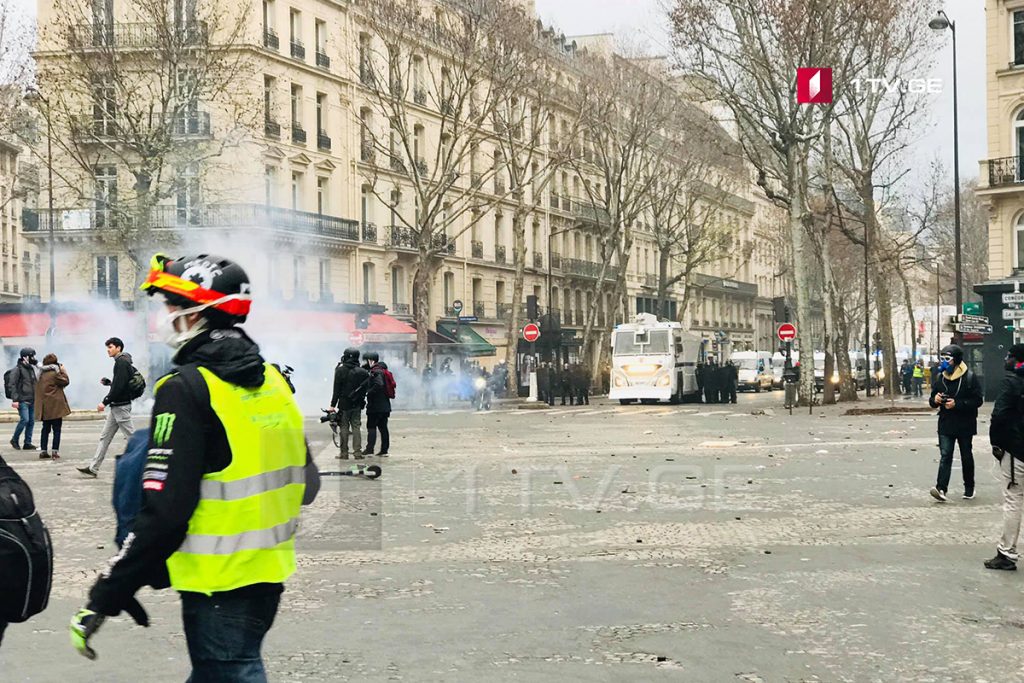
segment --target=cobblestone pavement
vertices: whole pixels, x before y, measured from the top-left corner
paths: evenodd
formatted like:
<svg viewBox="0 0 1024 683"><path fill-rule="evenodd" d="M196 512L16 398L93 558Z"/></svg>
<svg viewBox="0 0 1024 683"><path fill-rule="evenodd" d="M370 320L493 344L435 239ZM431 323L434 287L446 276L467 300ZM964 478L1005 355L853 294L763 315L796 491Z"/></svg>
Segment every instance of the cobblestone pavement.
<svg viewBox="0 0 1024 683"><path fill-rule="evenodd" d="M288 586L281 612L264 651L274 681L587 681L656 680L759 681L1018 681L1024 662L1021 643L1023 575L985 571L980 562L993 554L1001 490L983 438L978 438L979 492L977 500L934 505L926 492L933 482L938 453L931 415L842 418L836 408L790 416L779 408L777 393L742 396L738 406L621 406L596 400L593 406L550 410L397 414L392 418L393 448L380 481L325 476L323 492L303 520L299 571ZM63 463L44 463L16 452L10 459L32 483L56 543L57 569L51 607L28 624L12 626L0 654L2 681L183 681L189 671L175 593L144 591L139 595L154 619L148 631L115 618L93 639L101 659L91 664L69 646L65 626L114 546L109 467L96 481L79 478L72 468L91 451L100 423L75 423L66 428ZM323 425L309 423L322 470L339 469Z"/></svg>

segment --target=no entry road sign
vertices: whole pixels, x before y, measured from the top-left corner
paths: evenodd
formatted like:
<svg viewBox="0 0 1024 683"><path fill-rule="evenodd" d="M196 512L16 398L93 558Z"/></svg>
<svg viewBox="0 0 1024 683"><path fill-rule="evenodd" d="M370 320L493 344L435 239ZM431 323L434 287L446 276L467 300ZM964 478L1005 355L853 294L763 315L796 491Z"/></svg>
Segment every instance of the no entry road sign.
<svg viewBox="0 0 1024 683"><path fill-rule="evenodd" d="M538 340L541 336L541 332L538 326L534 323L530 323L525 325L522 332L523 338L526 341L532 343Z"/></svg>
<svg viewBox="0 0 1024 683"><path fill-rule="evenodd" d="M796 326L790 323L784 323L779 326L777 333L779 339L784 342L790 342L795 339L797 332Z"/></svg>
<svg viewBox="0 0 1024 683"><path fill-rule="evenodd" d="M350 333L349 342L354 346L359 346L363 344L364 340L363 333L359 330L354 330Z"/></svg>

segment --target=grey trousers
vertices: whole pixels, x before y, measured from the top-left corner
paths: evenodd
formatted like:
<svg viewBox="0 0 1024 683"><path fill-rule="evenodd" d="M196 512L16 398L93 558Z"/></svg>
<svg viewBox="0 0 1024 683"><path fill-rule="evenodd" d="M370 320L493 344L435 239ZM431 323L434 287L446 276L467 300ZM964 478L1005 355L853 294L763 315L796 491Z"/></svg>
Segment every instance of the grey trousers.
<svg viewBox="0 0 1024 683"><path fill-rule="evenodd" d="M96 452L89 466L94 472L98 472L112 441L119 430L124 433L126 439L130 438L135 430L131 420L131 405L122 406L107 406L107 415Z"/></svg>
<svg viewBox="0 0 1024 683"><path fill-rule="evenodd" d="M349 435L351 431L352 445L352 452L358 453L362 451L361 426L361 409L341 410L340 412L338 424L341 440L340 452L343 454L348 454Z"/></svg>
<svg viewBox="0 0 1024 683"><path fill-rule="evenodd" d="M999 553L1014 561L1018 560L1017 543L1020 532L1022 519L1022 509L1024 509L1024 462L1015 458L1009 453L1005 453L1002 458L1000 464L1004 482L1003 529L999 544L997 548ZM1011 467L1015 468L1014 475L1015 483L1010 487L1011 475Z"/></svg>

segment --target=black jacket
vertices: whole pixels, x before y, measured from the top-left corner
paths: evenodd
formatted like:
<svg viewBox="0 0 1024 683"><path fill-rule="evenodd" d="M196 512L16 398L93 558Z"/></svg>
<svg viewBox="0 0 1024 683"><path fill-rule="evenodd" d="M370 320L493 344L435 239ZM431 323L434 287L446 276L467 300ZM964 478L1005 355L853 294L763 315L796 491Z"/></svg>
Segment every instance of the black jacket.
<svg viewBox="0 0 1024 683"><path fill-rule="evenodd" d="M367 415L374 414L390 414L391 410L391 404L386 392L385 382L383 372L386 368L385 364L379 363L370 368L366 386L366 411Z"/></svg>
<svg viewBox="0 0 1024 683"><path fill-rule="evenodd" d="M333 393L330 406L342 410L362 409L366 406L365 397L366 389L365 385L369 377L369 373L359 366L358 362L354 360L338 363L335 371Z"/></svg>
<svg viewBox="0 0 1024 683"><path fill-rule="evenodd" d="M984 402L982 389L975 373L967 369L966 365L962 363L954 371L951 378L946 378L944 373L938 372L933 375L932 388L929 402L932 408L939 408L938 423L938 434L948 436L971 436L977 433L977 421L978 409ZM955 407L951 410L937 404L935 398L940 392L955 400Z"/></svg>
<svg viewBox="0 0 1024 683"><path fill-rule="evenodd" d="M1024 460L1024 378L1012 371L1006 371L1001 382L1000 391L993 408L989 433L991 445L1010 453L1017 459Z"/></svg>
<svg viewBox="0 0 1024 683"><path fill-rule="evenodd" d="M109 391L102 401L103 405L116 406L130 405L132 401L130 394L129 382L133 372L132 358L130 354L123 352L114 357L113 376L111 380Z"/></svg>
<svg viewBox="0 0 1024 683"><path fill-rule="evenodd" d="M34 403L38 378L38 373L36 367L28 363L23 359L19 359L12 374L12 401L17 402Z"/></svg>
<svg viewBox="0 0 1024 683"><path fill-rule="evenodd" d="M144 475L143 504L132 531L126 538L121 552L112 560L90 592L89 608L106 615L117 615L141 586L166 587L170 584L165 563L184 540L190 519L200 499L200 485L204 474L222 470L230 464L232 455L223 425L213 411L205 384L198 385L179 374L172 374L158 390L153 408L148 456ZM265 366L257 346L240 329L208 331L193 339L180 350L173 361L178 365L195 364L207 368L223 380L245 387L258 387L264 382ZM307 449L305 505L311 502L319 488L319 475ZM230 591L245 594L282 591L281 584L259 584ZM155 420L165 414L174 415L170 428L157 433ZM160 445L154 444L154 437L163 434Z"/></svg>

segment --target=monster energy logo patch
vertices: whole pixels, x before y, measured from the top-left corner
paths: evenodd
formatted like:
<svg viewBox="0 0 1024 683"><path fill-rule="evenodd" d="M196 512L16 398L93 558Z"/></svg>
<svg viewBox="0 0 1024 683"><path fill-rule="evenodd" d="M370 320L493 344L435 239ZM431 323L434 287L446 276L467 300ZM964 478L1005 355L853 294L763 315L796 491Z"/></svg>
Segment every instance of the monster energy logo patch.
<svg viewBox="0 0 1024 683"><path fill-rule="evenodd" d="M167 443L171 435L176 417L174 413L161 413L156 416L153 434L153 440L156 445L161 446Z"/></svg>

